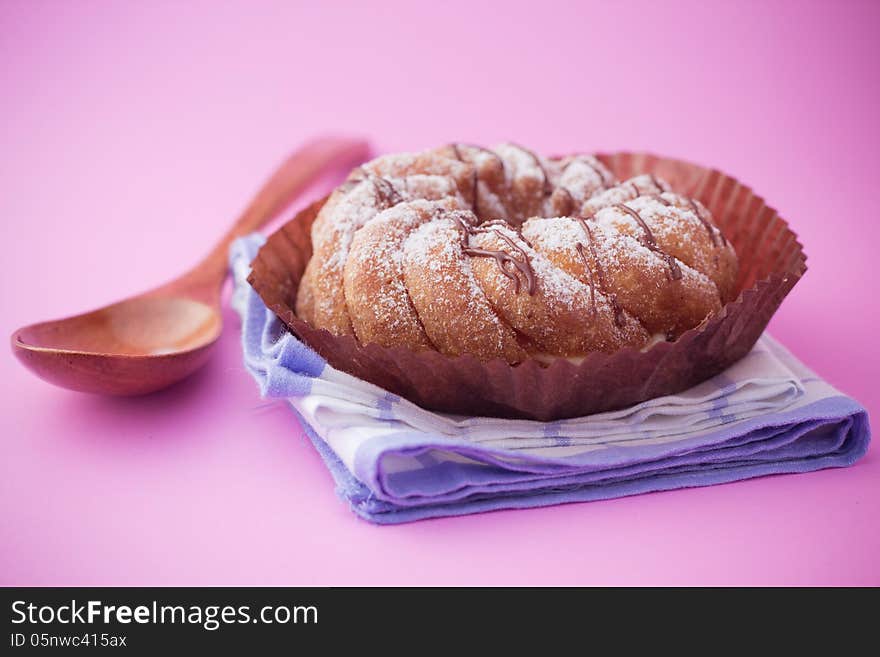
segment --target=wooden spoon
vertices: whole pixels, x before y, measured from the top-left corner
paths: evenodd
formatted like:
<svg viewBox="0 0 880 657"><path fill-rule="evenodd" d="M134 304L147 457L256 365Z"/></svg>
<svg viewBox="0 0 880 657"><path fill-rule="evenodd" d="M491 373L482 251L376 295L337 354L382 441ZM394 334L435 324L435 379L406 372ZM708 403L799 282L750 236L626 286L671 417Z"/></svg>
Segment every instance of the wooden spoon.
<svg viewBox="0 0 880 657"><path fill-rule="evenodd" d="M369 146L365 141L325 138L310 142L294 153L282 164L230 230L201 263L178 279L151 291L82 315L31 325L15 331L11 337L12 349L20 361L33 372L48 382L77 391L118 395L137 395L159 390L188 376L207 361L211 348L221 334L220 292L227 273L228 248L234 239L257 229L286 207L298 193L331 167L359 164L369 155Z"/></svg>

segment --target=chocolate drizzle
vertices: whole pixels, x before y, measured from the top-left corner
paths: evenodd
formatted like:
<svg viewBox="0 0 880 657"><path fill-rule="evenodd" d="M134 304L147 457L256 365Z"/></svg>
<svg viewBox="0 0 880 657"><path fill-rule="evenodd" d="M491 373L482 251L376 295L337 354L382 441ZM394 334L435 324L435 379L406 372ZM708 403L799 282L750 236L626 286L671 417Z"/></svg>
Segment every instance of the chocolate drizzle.
<svg viewBox="0 0 880 657"><path fill-rule="evenodd" d="M600 168L590 159L586 157L580 159L573 157L566 164L563 170L563 174L574 162L582 162L592 169L598 178L599 182L597 190L605 190L606 188L605 177Z"/></svg>
<svg viewBox="0 0 880 657"><path fill-rule="evenodd" d="M553 188L546 170L539 157L532 151L518 144L511 144L511 145L527 154L532 158L542 174L543 178L543 191L545 196L552 194Z"/></svg>
<svg viewBox="0 0 880 657"><path fill-rule="evenodd" d="M471 226L456 215L455 220L462 235L462 249L464 254L473 257L493 257L502 273L514 283L514 294L519 294L521 283L517 271L523 276L526 282L528 294L532 296L536 291L536 278L527 254L515 241L496 228L487 226ZM518 253L519 259L502 250L494 250L471 247L469 243L470 237L476 234L493 232Z"/></svg>
<svg viewBox="0 0 880 657"><path fill-rule="evenodd" d="M606 187L605 178L600 168L589 159L585 159L586 164L597 174L599 181L599 189L604 190Z"/></svg>
<svg viewBox="0 0 880 657"><path fill-rule="evenodd" d="M562 171L563 175L567 171L570 166L576 162L581 162L587 165L595 174L598 178L598 185L596 189L592 190L592 194L606 190L605 178L600 168L594 162L587 158L574 158L569 159ZM574 196L570 190L560 184L555 188L565 193L568 200L565 207L558 211L560 215L568 215L575 211L576 203Z"/></svg>
<svg viewBox="0 0 880 657"><path fill-rule="evenodd" d="M669 275L672 280L680 280L683 275L681 270L675 258L661 249L657 243L653 234L638 212L623 204L619 203L612 206L623 211L633 218L641 228L643 234L641 241L644 246L665 259L669 268Z"/></svg>
<svg viewBox="0 0 880 657"><path fill-rule="evenodd" d="M588 239L588 246L596 271L596 276L602 292L612 306L615 324L622 328L624 324L624 311L618 302L616 294L610 290L604 271L595 248L593 234L587 222L592 218L577 217L576 220L582 228ZM575 248L582 260L589 275L591 292L591 313L596 314L595 286L591 264L584 251L584 244L577 242Z"/></svg>
<svg viewBox="0 0 880 657"><path fill-rule="evenodd" d="M457 160L467 163L469 162L463 157L459 147L462 146L473 149L480 152L489 154L492 157L499 163L502 171L505 171L505 164L503 158L493 151L478 145L461 143L452 143L451 146L455 154Z"/></svg>
<svg viewBox="0 0 880 657"><path fill-rule="evenodd" d="M703 216L693 198L688 198L689 205L694 213L706 229L714 246L718 247L718 241L712 226L707 219ZM726 240L722 233L721 236L722 244L726 245Z"/></svg>
<svg viewBox="0 0 880 657"><path fill-rule="evenodd" d="M360 177L349 178L337 189L342 193L347 193L362 183L367 182L371 183L377 204L387 207L391 207L405 200L390 181L382 177L378 176L359 167L353 171L353 175L357 173ZM406 178L403 179L404 186L408 189L408 183Z"/></svg>
<svg viewBox="0 0 880 657"><path fill-rule="evenodd" d="M368 178L373 184L377 201L386 207L390 207L402 202L403 198L391 182L384 178L368 173Z"/></svg>
<svg viewBox="0 0 880 657"><path fill-rule="evenodd" d="M660 194L656 194L648 197L663 205L669 207L671 204L668 200L664 199Z"/></svg>
<svg viewBox="0 0 880 657"><path fill-rule="evenodd" d="M472 210L475 215L479 216L479 206L478 202L479 190L479 180L478 173L476 167L474 167L473 176L473 193Z"/></svg>
<svg viewBox="0 0 880 657"><path fill-rule="evenodd" d="M576 242L575 248L584 263L587 272L589 277L591 313L594 317L597 313L597 309L595 293L595 283L591 267L584 251L584 245L580 242Z"/></svg>
<svg viewBox="0 0 880 657"><path fill-rule="evenodd" d="M344 182L338 187L336 191L340 194L345 194L351 191L365 180L364 178L350 178Z"/></svg>
<svg viewBox="0 0 880 657"><path fill-rule="evenodd" d="M466 144L452 143L448 146L453 150L454 155L457 160L467 164L471 164L474 168L473 177L473 192L472 211L479 216L479 172L475 162L465 159L460 149L460 145L483 153L487 153L495 159L500 165L502 172L505 172L505 164L503 158L495 152L480 146L471 144Z"/></svg>

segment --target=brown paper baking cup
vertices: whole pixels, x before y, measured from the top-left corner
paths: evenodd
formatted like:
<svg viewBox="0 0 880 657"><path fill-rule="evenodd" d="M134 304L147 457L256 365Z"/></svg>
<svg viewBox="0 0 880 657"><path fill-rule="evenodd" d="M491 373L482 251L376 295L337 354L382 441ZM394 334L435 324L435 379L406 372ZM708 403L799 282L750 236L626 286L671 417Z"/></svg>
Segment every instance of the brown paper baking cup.
<svg viewBox="0 0 880 657"><path fill-rule="evenodd" d="M776 211L746 186L722 172L681 161L647 154L617 153L598 156L622 181L636 174L651 173L667 180L675 191L700 199L711 211L718 226L735 247L740 261L735 300L674 342L662 342L643 352L629 348L610 354L592 353L577 365L561 358L548 366L532 360L513 366L499 360L483 363L470 356L449 357L433 351L416 352L403 348L386 348L373 344L361 345L351 336L334 336L299 319L294 312L298 284L311 254L310 228L324 200L313 203L267 239L253 263L249 281L258 294L296 336L317 351L331 365L429 409L457 414L550 420L579 416L626 407L659 396L680 392L719 373L748 353L785 297L806 270L806 257L795 235Z"/></svg>

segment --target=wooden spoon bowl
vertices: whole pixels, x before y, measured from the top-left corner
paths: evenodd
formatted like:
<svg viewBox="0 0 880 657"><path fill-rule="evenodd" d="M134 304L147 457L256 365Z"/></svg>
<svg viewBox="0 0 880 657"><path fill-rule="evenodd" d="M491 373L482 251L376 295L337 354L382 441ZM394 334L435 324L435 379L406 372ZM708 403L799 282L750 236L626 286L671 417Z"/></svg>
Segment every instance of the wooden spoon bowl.
<svg viewBox="0 0 880 657"><path fill-rule="evenodd" d="M131 298L98 310L69 318L36 324L20 329L13 337L13 348L19 359L31 370L46 381L77 391L121 395L138 395L161 389L187 376L203 365L209 357L210 349L222 331L222 322L216 308L186 297Z"/></svg>
<svg viewBox="0 0 880 657"><path fill-rule="evenodd" d="M201 263L185 275L157 289L81 315L26 326L14 332L11 338L12 351L26 367L46 381L77 391L117 395L137 395L159 390L186 377L204 364L221 333L220 291L227 272L227 254L229 246L236 237L252 232L274 217L305 187L331 167L352 166L363 161L369 155L369 145L363 141L328 138L312 141L289 157L266 184L242 216Z"/></svg>

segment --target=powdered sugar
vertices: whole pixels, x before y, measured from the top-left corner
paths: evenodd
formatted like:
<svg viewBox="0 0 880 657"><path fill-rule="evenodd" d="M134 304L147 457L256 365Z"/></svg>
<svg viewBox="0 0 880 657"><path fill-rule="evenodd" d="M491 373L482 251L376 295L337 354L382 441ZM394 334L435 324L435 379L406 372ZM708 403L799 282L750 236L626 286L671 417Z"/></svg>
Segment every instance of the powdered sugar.
<svg viewBox="0 0 880 657"><path fill-rule="evenodd" d="M645 174L613 186L614 176L593 156L581 155L558 159L544 158L516 144L500 144L491 150L462 145L427 152L386 156L369 163L326 204L313 228L314 259L319 257L315 304L341 303L337 298L320 298L342 282L342 270L349 257L356 257L370 277L369 298L359 301L358 318L364 317L364 307L392 333L421 320L406 283L408 265L417 267L430 277L431 288L422 290L422 303L432 303L473 315L474 326L498 326L498 350L508 349L510 314L504 304L513 303L524 313L533 307L550 323L555 323L554 312L582 313L586 307L611 313L607 290L597 288L591 272L589 283L556 266L549 254L564 253L569 262L579 262L585 249L599 262L625 262L630 266L656 271L657 267L679 267L657 244L651 231L671 239L688 239L696 225L704 229L710 215L696 215L689 199L670 193L668 183ZM538 212L585 212L590 229L571 217L533 218L524 223L521 234L505 221L518 222ZM708 281L707 276L681 262L683 284ZM527 298L509 297L511 287L516 295L539 295L546 307L531 306ZM497 266L479 265L477 277L470 260L492 256ZM479 231L461 231L453 216L470 226L483 222ZM531 323L529 338L540 340L542 333ZM664 281L653 274L643 280L659 285ZM361 229L370 238L357 239L356 254L351 250ZM638 214L637 219L615 204L624 204ZM357 334L357 320L353 307L351 318ZM486 254L471 253L469 249L486 249ZM564 329L551 329L558 338Z"/></svg>
<svg viewBox="0 0 880 657"><path fill-rule="evenodd" d="M580 245L588 254L594 254L600 263L616 261L621 252L625 252L628 259L636 262L642 267L647 268L658 261L658 257L633 238L616 230L590 221L589 235L578 220L570 218L550 218L546 219L531 219L523 226L523 236L540 252L549 254L556 253L563 254L574 261L581 259L576 247ZM595 289L596 301L606 305L605 290Z"/></svg>
<svg viewBox="0 0 880 657"><path fill-rule="evenodd" d="M453 319L466 331L481 331L480 337L492 345L492 349L500 355L508 348L504 341L513 341L512 334L493 311L470 266L469 260L464 255L462 245L462 232L454 220L446 217L442 217L420 227L411 233L403 245L404 266L410 268L416 265L423 271L430 272L430 283L432 287L432 305L441 309L455 307L461 312ZM429 334L436 333L426 324ZM487 326L493 330L486 332Z"/></svg>
<svg viewBox="0 0 880 657"><path fill-rule="evenodd" d="M580 155L564 159L560 163L561 173L558 179L557 185L566 189L577 203L580 204L602 190L608 185L614 183L614 176L594 156Z"/></svg>
<svg viewBox="0 0 880 657"><path fill-rule="evenodd" d="M575 221L569 218L531 218L522 226L522 235L530 244L534 245L539 242L542 249L558 251L574 248L575 244L585 241L586 237L580 225Z"/></svg>
<svg viewBox="0 0 880 657"><path fill-rule="evenodd" d="M525 252L535 276L540 293L570 309L574 308L577 297L589 294L589 290L579 281L555 266L542 254L536 251L511 228L499 225L493 226L492 230L507 237ZM473 242L478 246L485 242L485 236L477 234ZM497 271L497 276L506 278L499 267ZM499 286L505 283L500 277L496 281Z"/></svg>
<svg viewBox="0 0 880 657"><path fill-rule="evenodd" d="M510 143L502 143L491 149L504 160L506 179L509 185L517 178L530 178L543 181L546 164L541 157L518 145Z"/></svg>
<svg viewBox="0 0 880 657"><path fill-rule="evenodd" d="M604 208L635 199L640 196L660 193L669 189L668 183L654 176L648 175L639 175L595 195L583 204L582 215L589 216Z"/></svg>

